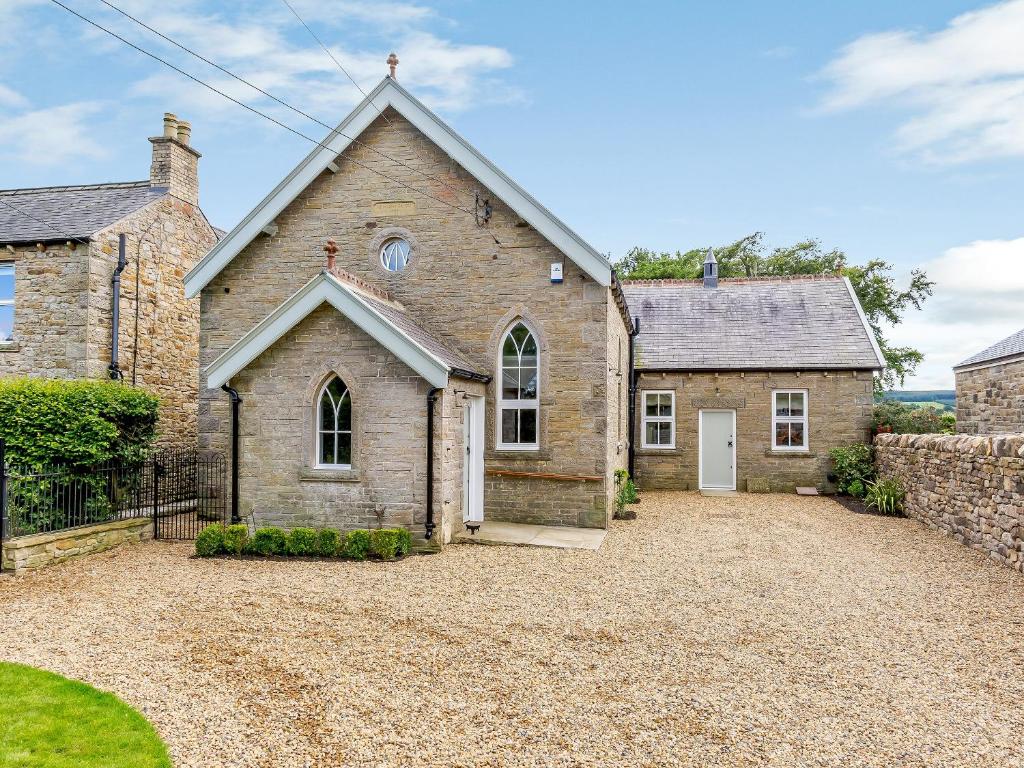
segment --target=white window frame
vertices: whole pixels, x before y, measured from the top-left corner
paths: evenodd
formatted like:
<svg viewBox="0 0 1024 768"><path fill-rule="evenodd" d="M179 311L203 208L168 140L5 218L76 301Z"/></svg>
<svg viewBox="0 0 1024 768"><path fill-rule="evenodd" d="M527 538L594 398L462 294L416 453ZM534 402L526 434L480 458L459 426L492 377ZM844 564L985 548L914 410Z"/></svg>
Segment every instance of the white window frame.
<svg viewBox="0 0 1024 768"><path fill-rule="evenodd" d="M674 390L641 390L641 447L645 449L664 450L676 449L676 399ZM665 395L669 395L671 399L671 416L647 416L646 400L648 395ZM649 422L660 422L669 421L670 427L670 444L651 444L647 442L647 434L646 427Z"/></svg>
<svg viewBox="0 0 1024 768"><path fill-rule="evenodd" d="M498 350L496 385L496 410L495 439L496 449L502 451L537 452L540 447L541 417L540 409L541 389L542 352L540 337L531 324L520 317L509 324L499 341ZM503 349L506 340L513 330L521 323L533 337L537 350L537 393L535 399L505 399L503 383ZM522 443L503 443L502 438L502 419L504 410L532 410L536 413L536 441L530 444Z"/></svg>
<svg viewBox="0 0 1024 768"><path fill-rule="evenodd" d="M393 236L384 240L379 249L379 259L382 267L389 273L396 274L403 272L408 266L411 260L412 252L412 245L405 237ZM388 266L393 260L394 268ZM389 256L389 248L393 249Z"/></svg>
<svg viewBox="0 0 1024 768"><path fill-rule="evenodd" d="M355 417L351 390L342 378L334 374L329 377L319 389L314 405L314 428L316 436L315 445L315 458L314 465L315 469L340 470L352 470L351 458L354 453L354 433ZM321 462L323 430L320 419L322 398L327 394L326 390L336 377L343 384L350 403L350 430L335 430L331 431L335 436L348 433L350 443L350 462L346 464L333 464ZM334 450L337 455L337 443Z"/></svg>
<svg viewBox="0 0 1024 768"><path fill-rule="evenodd" d="M809 389L772 389L771 394L771 423L770 442L772 451L789 452L809 452ZM803 427L803 446L780 446L776 444L776 430L778 422L791 423L801 423ZM803 415L799 417L783 416L777 416L776 397L781 394L802 394L804 399Z"/></svg>
<svg viewBox="0 0 1024 768"><path fill-rule="evenodd" d="M0 268L9 267L11 271L13 287L12 297L9 299L0 298L0 306L9 306L13 308L12 319L11 340L0 339L0 344L5 343L11 343L14 339L14 325L15 315L17 311L15 302L16 298L16 272L17 270L15 262L0 262Z"/></svg>

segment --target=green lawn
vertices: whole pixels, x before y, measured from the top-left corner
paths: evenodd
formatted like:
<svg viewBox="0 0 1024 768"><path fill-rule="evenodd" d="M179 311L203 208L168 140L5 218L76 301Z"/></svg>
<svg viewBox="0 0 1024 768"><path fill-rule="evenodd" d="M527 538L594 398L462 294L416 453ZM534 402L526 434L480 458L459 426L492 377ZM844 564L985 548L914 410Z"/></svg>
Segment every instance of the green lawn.
<svg viewBox="0 0 1024 768"><path fill-rule="evenodd" d="M0 768L153 768L172 768L167 751L150 724L137 712L113 695L51 673L16 664L0 663Z"/></svg>

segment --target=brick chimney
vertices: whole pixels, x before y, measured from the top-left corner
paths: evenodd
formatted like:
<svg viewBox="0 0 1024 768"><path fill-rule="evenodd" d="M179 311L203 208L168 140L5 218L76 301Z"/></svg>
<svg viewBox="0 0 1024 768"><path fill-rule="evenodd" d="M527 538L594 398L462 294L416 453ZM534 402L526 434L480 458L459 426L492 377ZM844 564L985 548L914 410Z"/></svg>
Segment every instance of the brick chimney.
<svg viewBox="0 0 1024 768"><path fill-rule="evenodd" d="M198 185L198 161L201 155L189 145L191 130L190 123L179 120L173 113L165 113L163 121L163 135L150 138L153 148L150 182L153 187L167 187L171 195L194 205L198 205L199 190Z"/></svg>

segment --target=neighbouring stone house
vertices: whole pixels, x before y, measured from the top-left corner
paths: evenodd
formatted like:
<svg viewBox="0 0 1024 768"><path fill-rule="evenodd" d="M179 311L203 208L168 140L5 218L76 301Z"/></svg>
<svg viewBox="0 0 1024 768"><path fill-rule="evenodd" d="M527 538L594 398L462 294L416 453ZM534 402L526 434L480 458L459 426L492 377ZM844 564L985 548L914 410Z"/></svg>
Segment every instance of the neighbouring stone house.
<svg viewBox="0 0 1024 768"><path fill-rule="evenodd" d="M1022 330L969 357L953 368L955 375L957 432L986 435L992 434L1024 432L1024 328Z"/></svg>
<svg viewBox="0 0 1024 768"><path fill-rule="evenodd" d="M200 155L190 144L190 124L167 114L162 135L153 138L150 177L143 181L0 191L0 376L119 378L153 392L160 397L160 442L192 445L195 441L198 392L199 302L184 298L184 275L218 239L199 207L198 162ZM119 319L116 334L112 333L116 294Z"/></svg>
<svg viewBox="0 0 1024 768"><path fill-rule="evenodd" d="M883 359L847 278L827 276L718 280L714 258L709 254L704 281L662 280L624 282L623 287L630 311L639 324L635 355L637 379L635 478L642 488L792 491L797 486L824 487L830 464L828 448L868 441L873 399L873 373L883 367Z"/></svg>
<svg viewBox="0 0 1024 768"><path fill-rule="evenodd" d="M740 479L771 474L776 487L824 483L823 454L832 444L866 439L872 370L882 365L847 282L836 280L677 286L631 286L630 306L609 262L392 79L387 78L186 276L186 295L201 297L202 385L199 416L201 446L228 452L238 436L238 512L259 524L356 526L401 525L443 544L466 522L490 520L606 528L612 513L616 471L629 465L631 428L652 429L630 406L635 314L642 320L638 361L653 360L658 315L637 292L664 293L670 314L678 302L733 303L734 327L723 320L707 330L701 313L669 332L693 347L710 335L738 354L753 321L740 314L761 309L759 335L796 344L782 365L711 360L691 371L679 363L643 369L636 405L642 414L655 407L648 390L673 391L688 407L670 412L673 446L661 445L664 471L644 463L640 479L679 488L693 485L698 409L739 412ZM775 430L804 416L803 448L790 441L782 457L769 450L775 388L791 394ZM707 461L736 462L716 444ZM761 304L747 305L741 297L756 285ZM814 304L814 312L785 308Z"/></svg>

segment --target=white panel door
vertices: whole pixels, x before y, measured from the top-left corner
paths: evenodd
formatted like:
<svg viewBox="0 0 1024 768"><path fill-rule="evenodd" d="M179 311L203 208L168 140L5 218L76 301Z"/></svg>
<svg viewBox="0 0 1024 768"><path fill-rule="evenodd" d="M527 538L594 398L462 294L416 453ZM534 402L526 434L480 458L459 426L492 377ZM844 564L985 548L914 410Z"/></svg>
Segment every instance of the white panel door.
<svg viewBox="0 0 1024 768"><path fill-rule="evenodd" d="M735 410L701 410L699 416L700 420L699 429L699 460L700 488L711 490L735 490Z"/></svg>
<svg viewBox="0 0 1024 768"><path fill-rule="evenodd" d="M483 457L484 435L484 397L468 396L465 401L464 410L464 428L463 432L464 444L463 469L463 522L483 522L483 511L484 461Z"/></svg>

